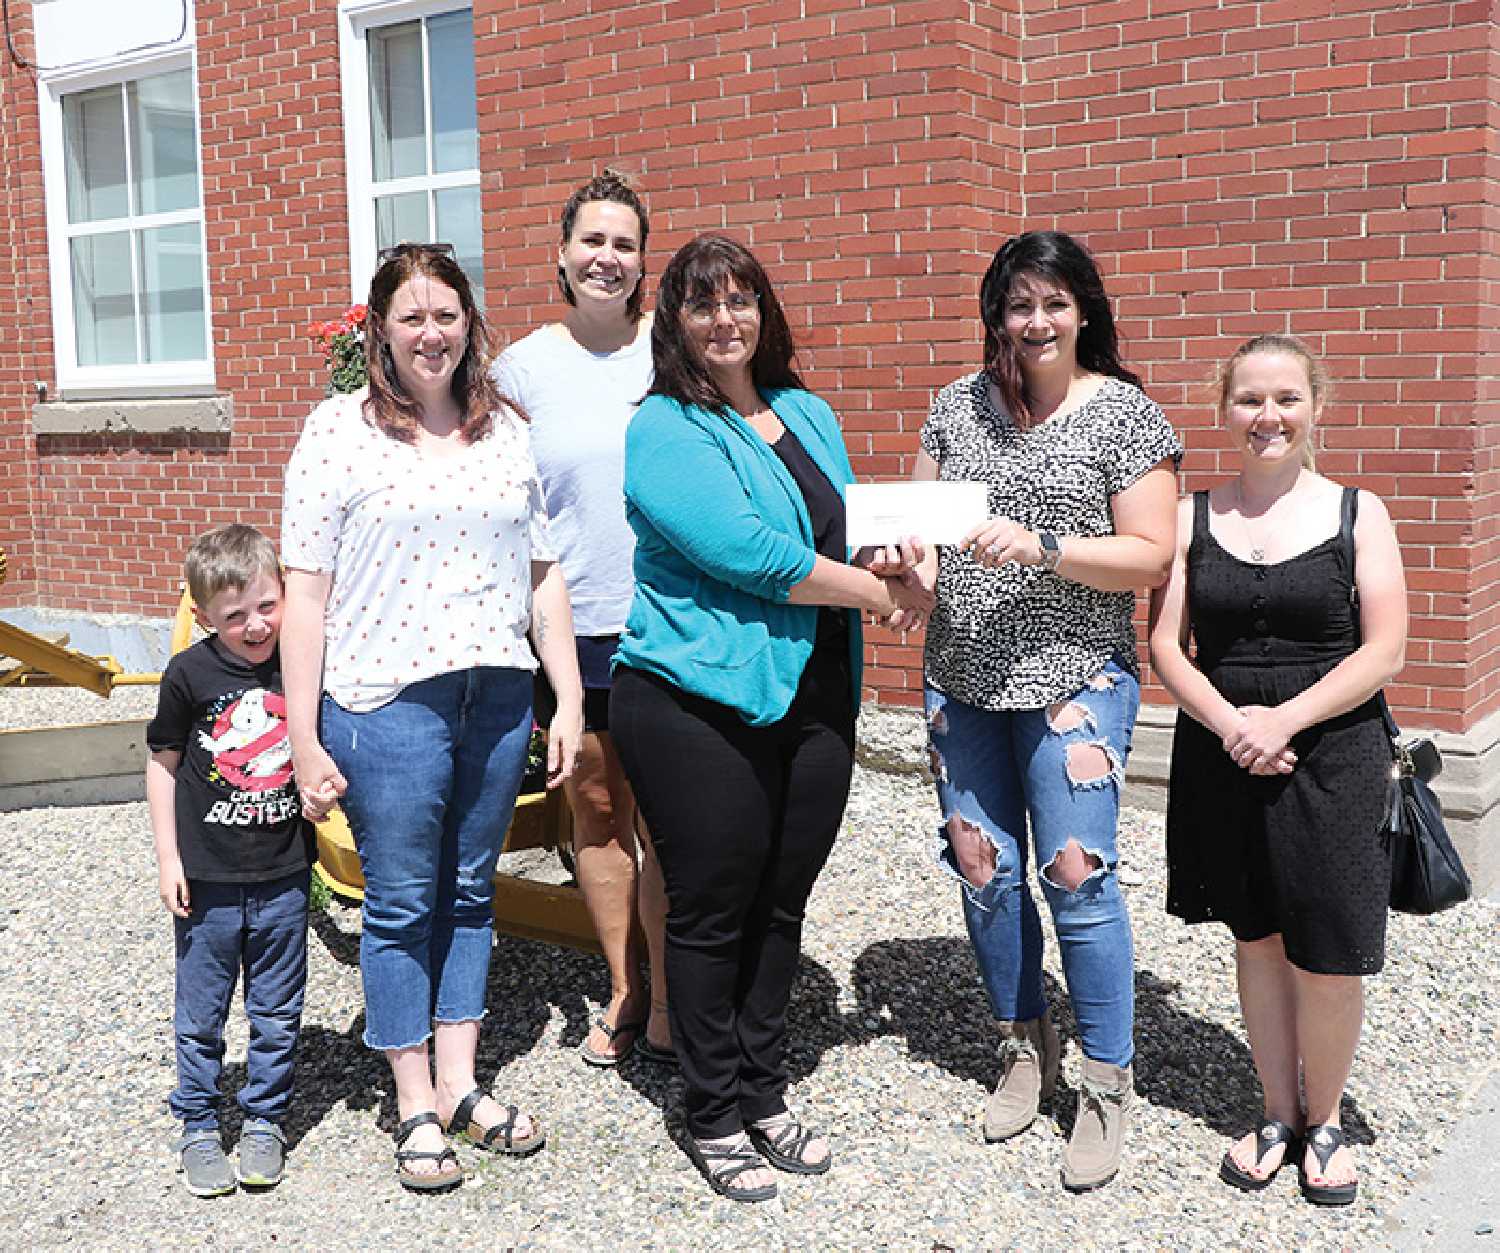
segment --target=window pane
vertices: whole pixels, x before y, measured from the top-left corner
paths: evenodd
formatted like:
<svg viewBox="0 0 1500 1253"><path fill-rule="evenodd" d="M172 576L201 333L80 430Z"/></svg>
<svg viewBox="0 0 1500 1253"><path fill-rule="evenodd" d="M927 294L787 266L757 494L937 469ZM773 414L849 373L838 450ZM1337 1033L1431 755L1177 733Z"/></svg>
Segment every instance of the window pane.
<svg viewBox="0 0 1500 1253"><path fill-rule="evenodd" d="M476 290L476 301L483 307L483 276L479 189L474 187L443 190L436 193L437 241L453 243L455 250L455 258Z"/></svg>
<svg viewBox="0 0 1500 1253"><path fill-rule="evenodd" d="M185 70L134 81L128 85L132 164L137 213L148 214L198 207L199 199L195 105L191 72Z"/></svg>
<svg viewBox="0 0 1500 1253"><path fill-rule="evenodd" d="M423 175L427 173L422 77L421 23L411 21L370 32L369 40L373 175L376 180Z"/></svg>
<svg viewBox="0 0 1500 1253"><path fill-rule="evenodd" d="M415 192L395 196L377 197L375 202L376 214L376 250L404 242L422 243L434 242L428 216L427 192Z"/></svg>
<svg viewBox="0 0 1500 1253"><path fill-rule="evenodd" d="M139 242L146 356L148 362L202 360L207 356L205 303L203 285L202 230L196 222L141 231Z"/></svg>
<svg viewBox="0 0 1500 1253"><path fill-rule="evenodd" d="M124 129L123 94L120 85L69 94L62 99L68 218L72 222L85 222L124 216L130 213L126 182L126 153Z"/></svg>
<svg viewBox="0 0 1500 1253"><path fill-rule="evenodd" d="M72 279L78 365L83 366L135 364L137 360L135 313L132 291L129 232L119 232L78 238L71 241Z"/></svg>
<svg viewBox="0 0 1500 1253"><path fill-rule="evenodd" d="M477 168L477 134L472 11L464 10L429 19L428 30L433 138L433 170L438 173Z"/></svg>

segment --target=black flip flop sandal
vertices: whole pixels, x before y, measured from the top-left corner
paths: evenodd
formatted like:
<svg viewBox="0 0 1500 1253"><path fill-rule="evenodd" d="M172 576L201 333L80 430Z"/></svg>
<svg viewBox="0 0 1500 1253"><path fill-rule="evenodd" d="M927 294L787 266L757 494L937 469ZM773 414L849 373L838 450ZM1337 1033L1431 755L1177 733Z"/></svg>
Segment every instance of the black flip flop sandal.
<svg viewBox="0 0 1500 1253"><path fill-rule="evenodd" d="M633 1051L634 1055L639 1058L660 1065L675 1066L679 1063L675 1050L670 1047L663 1048L652 1043L648 1036L642 1035L638 1040Z"/></svg>
<svg viewBox="0 0 1500 1253"><path fill-rule="evenodd" d="M1303 1197L1312 1204L1323 1206L1344 1206L1353 1203L1357 1196L1358 1180L1342 1184L1316 1185L1309 1183L1304 1165L1300 1167L1300 1187ZM1318 1162L1320 1173L1326 1174L1330 1161L1339 1148L1347 1146L1341 1127L1322 1125L1305 1135L1305 1148L1313 1153Z"/></svg>
<svg viewBox="0 0 1500 1253"><path fill-rule="evenodd" d="M1279 1145L1284 1146L1281 1163L1264 1177L1253 1175L1243 1169L1229 1151L1222 1158L1219 1174L1223 1181L1243 1191L1252 1192L1263 1190L1271 1184L1282 1167L1289 1164L1298 1150L1300 1136L1293 1128L1277 1120L1265 1119L1257 1130L1255 1165L1259 1167L1267 1155Z"/></svg>
<svg viewBox="0 0 1500 1253"><path fill-rule="evenodd" d="M579 1048L579 1054L586 1063L597 1068L608 1068L617 1066L632 1054L639 1046L639 1040L646 1028L646 1021L626 1023L611 1027L601 1015L593 1025L604 1033L611 1044L622 1034L631 1034L630 1044L618 1053L602 1053L589 1048L586 1038Z"/></svg>
<svg viewBox="0 0 1500 1253"><path fill-rule="evenodd" d="M445 1144L441 1151L407 1150L402 1147L417 1128L426 1125L443 1126L435 1111L426 1111L417 1114L399 1124L394 1133L396 1148L395 1157L398 1178L403 1187L411 1191L423 1193L447 1191L458 1186L463 1181L463 1172L454 1149ZM438 1163L439 1169L433 1172L420 1173L408 1170L408 1163L415 1161L430 1161Z"/></svg>

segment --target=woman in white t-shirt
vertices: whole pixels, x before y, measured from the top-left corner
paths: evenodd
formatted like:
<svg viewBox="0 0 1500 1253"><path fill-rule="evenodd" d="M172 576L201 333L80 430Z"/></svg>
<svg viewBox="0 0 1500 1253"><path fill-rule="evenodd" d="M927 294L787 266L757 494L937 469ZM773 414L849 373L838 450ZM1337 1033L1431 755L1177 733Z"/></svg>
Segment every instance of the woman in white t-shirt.
<svg viewBox="0 0 1500 1253"><path fill-rule="evenodd" d="M549 782L556 786L571 774L582 735L581 697L565 579L552 553L526 424L488 374L488 331L450 245L403 245L383 253L367 302L367 389L322 403L308 419L286 472L282 542L287 594L281 648L295 776L309 817L342 800L366 878L360 963L366 1002L365 1044L384 1051L394 1073L398 1110L396 1170L404 1187L425 1192L457 1186L463 1175L444 1131L493 1151L523 1155L543 1146L541 1122L495 1101L475 1081L475 1059L493 931L492 877L524 768L532 718L532 641L560 697L549 735Z"/></svg>
<svg viewBox="0 0 1500 1253"><path fill-rule="evenodd" d="M561 321L545 325L505 350L494 375L503 393L516 399L532 420L532 445L549 516L549 533L569 586L584 695L585 734L578 768L565 787L573 814L577 878L608 965L612 994L579 1050L585 1063L612 1067L631 1054L669 1064L674 1060L668 1023L662 940L666 906L662 879L607 726L612 660L632 600L634 536L626 521L622 486L625 430L652 381L651 316L643 311L644 251L649 228L645 205L620 174L607 170L574 190L562 210L557 279L568 306ZM537 704L545 708L552 697L541 681ZM642 980L642 958L649 963L650 987Z"/></svg>

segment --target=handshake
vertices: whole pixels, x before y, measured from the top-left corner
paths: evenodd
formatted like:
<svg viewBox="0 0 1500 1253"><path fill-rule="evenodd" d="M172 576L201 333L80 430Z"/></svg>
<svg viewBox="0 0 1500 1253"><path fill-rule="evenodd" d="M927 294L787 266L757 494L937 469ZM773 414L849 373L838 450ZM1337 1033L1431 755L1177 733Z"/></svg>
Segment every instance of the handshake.
<svg viewBox="0 0 1500 1253"><path fill-rule="evenodd" d="M906 632L921 629L935 605L935 589L937 574L937 556L935 548L930 550L915 536L901 540L898 544L862 548L855 555L852 563L866 569L879 580L874 597L868 607L874 624L882 624L895 631Z"/></svg>

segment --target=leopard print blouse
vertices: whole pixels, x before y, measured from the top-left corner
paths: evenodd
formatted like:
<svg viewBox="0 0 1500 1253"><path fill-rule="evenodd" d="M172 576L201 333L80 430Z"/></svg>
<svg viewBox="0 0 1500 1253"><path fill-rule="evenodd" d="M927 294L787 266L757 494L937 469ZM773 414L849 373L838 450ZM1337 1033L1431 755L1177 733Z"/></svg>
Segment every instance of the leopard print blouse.
<svg viewBox="0 0 1500 1253"><path fill-rule="evenodd" d="M1114 534L1109 500L1167 457L1177 467L1184 448L1160 408L1136 387L1112 377L1078 409L1023 431L993 403L984 372L957 379L938 394L920 434L921 447L938 462L940 479L986 482L990 515L1005 516L1030 529L1052 530L1059 538ZM997 570L980 566L968 553L941 547L937 601L926 636L925 677L930 687L978 708L995 711L1040 708L1075 694L1112 656L1133 673L1138 671L1133 623L1134 592L1104 592L1042 569L1009 562Z"/></svg>

